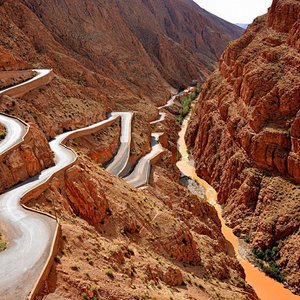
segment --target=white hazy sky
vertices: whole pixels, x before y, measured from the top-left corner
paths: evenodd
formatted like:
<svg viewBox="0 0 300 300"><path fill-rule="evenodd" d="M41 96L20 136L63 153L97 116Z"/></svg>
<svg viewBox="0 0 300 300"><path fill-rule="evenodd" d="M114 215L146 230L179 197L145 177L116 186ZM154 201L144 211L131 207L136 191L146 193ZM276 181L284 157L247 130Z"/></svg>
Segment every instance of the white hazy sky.
<svg viewBox="0 0 300 300"><path fill-rule="evenodd" d="M199 6L212 13L232 23L245 23L249 24L258 16L266 13L269 6L271 6L272 0L194 0Z"/></svg>

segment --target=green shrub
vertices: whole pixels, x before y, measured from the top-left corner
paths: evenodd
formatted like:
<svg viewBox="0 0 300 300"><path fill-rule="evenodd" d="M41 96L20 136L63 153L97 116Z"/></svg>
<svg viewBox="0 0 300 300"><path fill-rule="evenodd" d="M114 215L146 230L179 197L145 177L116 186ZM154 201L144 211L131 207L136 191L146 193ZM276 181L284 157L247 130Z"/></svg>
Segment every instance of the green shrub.
<svg viewBox="0 0 300 300"><path fill-rule="evenodd" d="M1 140L5 139L6 135L6 131L4 130L0 130L0 140Z"/></svg>
<svg viewBox="0 0 300 300"><path fill-rule="evenodd" d="M250 243L251 242L251 238L249 234L247 234L246 236L245 234L244 240L246 243Z"/></svg>
<svg viewBox="0 0 300 300"><path fill-rule="evenodd" d="M272 248L266 249L253 248L252 251L256 259L255 260L256 264L269 276L275 279L280 282L282 282L285 280L285 276L279 265L277 264L276 260L280 258L280 254L279 250L277 246L273 246Z"/></svg>
<svg viewBox="0 0 300 300"><path fill-rule="evenodd" d="M4 241L0 240L0 252L4 251L6 248L6 243Z"/></svg>
<svg viewBox="0 0 300 300"><path fill-rule="evenodd" d="M4 241L1 234L0 235L0 252L5 250L7 246L6 242Z"/></svg>
<svg viewBox="0 0 300 300"><path fill-rule="evenodd" d="M183 121L183 117L180 113L180 115L177 115L176 118L176 122L181 125Z"/></svg>
<svg viewBox="0 0 300 300"><path fill-rule="evenodd" d="M191 109L191 107L192 101L193 101L198 97L200 89L200 85L198 88L198 85L196 91L182 98L181 101L182 108L179 113L176 117L176 122L180 124L181 125L185 116L188 115Z"/></svg>
<svg viewBox="0 0 300 300"><path fill-rule="evenodd" d="M179 161L180 160L182 156L180 152L177 150L176 155L176 160Z"/></svg>
<svg viewBox="0 0 300 300"><path fill-rule="evenodd" d="M199 94L200 94L201 90L201 88L200 84L198 84L196 89L196 93Z"/></svg>
<svg viewBox="0 0 300 300"><path fill-rule="evenodd" d="M276 262L270 262L269 265L264 267L263 269L266 274L271 277L275 279L280 282L283 282L285 280L284 275L281 269L277 264Z"/></svg>
<svg viewBox="0 0 300 300"><path fill-rule="evenodd" d="M107 269L105 272L105 273L109 278L113 280L115 276L114 275L112 270L111 269Z"/></svg>

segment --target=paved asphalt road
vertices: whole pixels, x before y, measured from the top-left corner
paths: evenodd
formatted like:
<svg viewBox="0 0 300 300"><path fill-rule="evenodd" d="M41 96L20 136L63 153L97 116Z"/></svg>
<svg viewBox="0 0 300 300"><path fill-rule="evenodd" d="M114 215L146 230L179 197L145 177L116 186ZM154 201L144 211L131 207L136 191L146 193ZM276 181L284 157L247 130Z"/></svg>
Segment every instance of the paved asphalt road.
<svg viewBox="0 0 300 300"><path fill-rule="evenodd" d="M18 143L21 142L26 132L27 128L25 124L18 120L2 114L0 112L0 123L5 126L6 130L6 135L4 140L0 142L0 155L7 151L12 147Z"/></svg>
<svg viewBox="0 0 300 300"><path fill-rule="evenodd" d="M134 187L139 187L144 185L148 183L149 178L151 169L151 160L153 159L163 152L164 150L160 143L159 142L159 137L164 133L152 133L152 149L150 152L140 159L138 163L131 174L129 176L125 177L124 176L124 180Z"/></svg>
<svg viewBox="0 0 300 300"><path fill-rule="evenodd" d="M55 156L55 166L49 168L43 171L38 175L15 187L0 196L0 232L4 234L8 240L8 246L6 250L0 253L0 299L6 300L17 299L25 299L33 287L37 279L41 273L49 255L54 236L55 230L57 225L55 220L47 216L29 211L25 210L20 204L20 199L27 193L51 178L53 174L73 163L76 159L76 154L72 151L61 144L70 137L73 133L81 133L85 135L87 130L104 127L110 121L120 116L121 118L121 136L120 140L121 144L117 154L108 166L106 170L121 177L126 171L130 153L132 112L117 112L111 113L108 119L84 128L61 134L50 142L50 146ZM164 150L158 141L159 137L162 133L152 133L152 150L140 160L134 170L125 180L134 186L138 187L147 183L149 177L151 165L151 160ZM22 123L0 114L0 122L4 124L7 129L7 138L0 145L0 151L5 151L20 141L26 130ZM31 81L46 75L51 70L34 70L39 74L28 81ZM168 102L164 107L172 105L175 99L174 95ZM160 114L159 122L164 119L164 115Z"/></svg>
<svg viewBox="0 0 300 300"><path fill-rule="evenodd" d="M122 177L126 174L128 167L128 162L130 154L131 134L131 125L133 113L131 112L114 112L109 115L117 117L121 116L121 129L120 146L118 151L116 155L108 165L107 164L106 170L112 174L116 175L117 176Z"/></svg>

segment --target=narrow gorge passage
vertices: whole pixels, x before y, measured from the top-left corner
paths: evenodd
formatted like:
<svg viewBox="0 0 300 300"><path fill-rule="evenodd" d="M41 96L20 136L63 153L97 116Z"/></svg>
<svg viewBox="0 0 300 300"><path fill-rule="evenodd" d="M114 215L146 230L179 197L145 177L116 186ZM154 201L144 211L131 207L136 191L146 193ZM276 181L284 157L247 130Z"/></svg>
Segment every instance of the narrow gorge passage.
<svg viewBox="0 0 300 300"><path fill-rule="evenodd" d="M198 183L205 189L207 201L216 208L222 227L222 232L226 239L233 247L237 258L244 269L247 283L251 285L261 300L300 300L299 296L295 295L280 283L267 276L257 268L252 265L249 261L244 259L239 253L239 240L233 233L232 229L226 226L225 221L222 216L222 211L221 207L217 202L217 193L214 188L209 185L208 183L197 176L192 160L190 160L190 156L184 139L190 115L188 115L183 122L181 131L180 132L177 146L181 156L181 160L177 162L177 167L179 168L183 175L187 176L194 180Z"/></svg>

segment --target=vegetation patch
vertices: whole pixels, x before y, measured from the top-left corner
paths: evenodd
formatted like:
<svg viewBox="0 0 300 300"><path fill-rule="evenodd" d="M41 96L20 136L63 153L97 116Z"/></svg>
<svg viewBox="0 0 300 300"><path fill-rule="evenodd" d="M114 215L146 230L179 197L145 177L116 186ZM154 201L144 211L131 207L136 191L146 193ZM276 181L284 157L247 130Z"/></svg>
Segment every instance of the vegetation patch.
<svg viewBox="0 0 300 300"><path fill-rule="evenodd" d="M263 249L256 248L256 247L252 249L255 259L255 263L270 277L275 279L280 282L284 282L285 278L285 276L281 268L277 263L276 260L280 259L280 255L279 248L276 246L271 247L273 248L263 250Z"/></svg>
<svg viewBox="0 0 300 300"><path fill-rule="evenodd" d="M3 237L0 233L0 252L4 251L6 249L7 245L3 238Z"/></svg>
<svg viewBox="0 0 300 300"><path fill-rule="evenodd" d="M247 233L244 237L244 241L249 244L251 241L251 236L248 234Z"/></svg>
<svg viewBox="0 0 300 300"><path fill-rule="evenodd" d="M176 116L176 122L180 124L181 125L183 121L186 116L190 111L192 102L197 98L201 90L200 86L198 85L195 91L186 96L181 99L181 103L182 107L178 114Z"/></svg>
<svg viewBox="0 0 300 300"><path fill-rule="evenodd" d="M4 129L0 129L0 141L5 139L6 135L6 130Z"/></svg>

